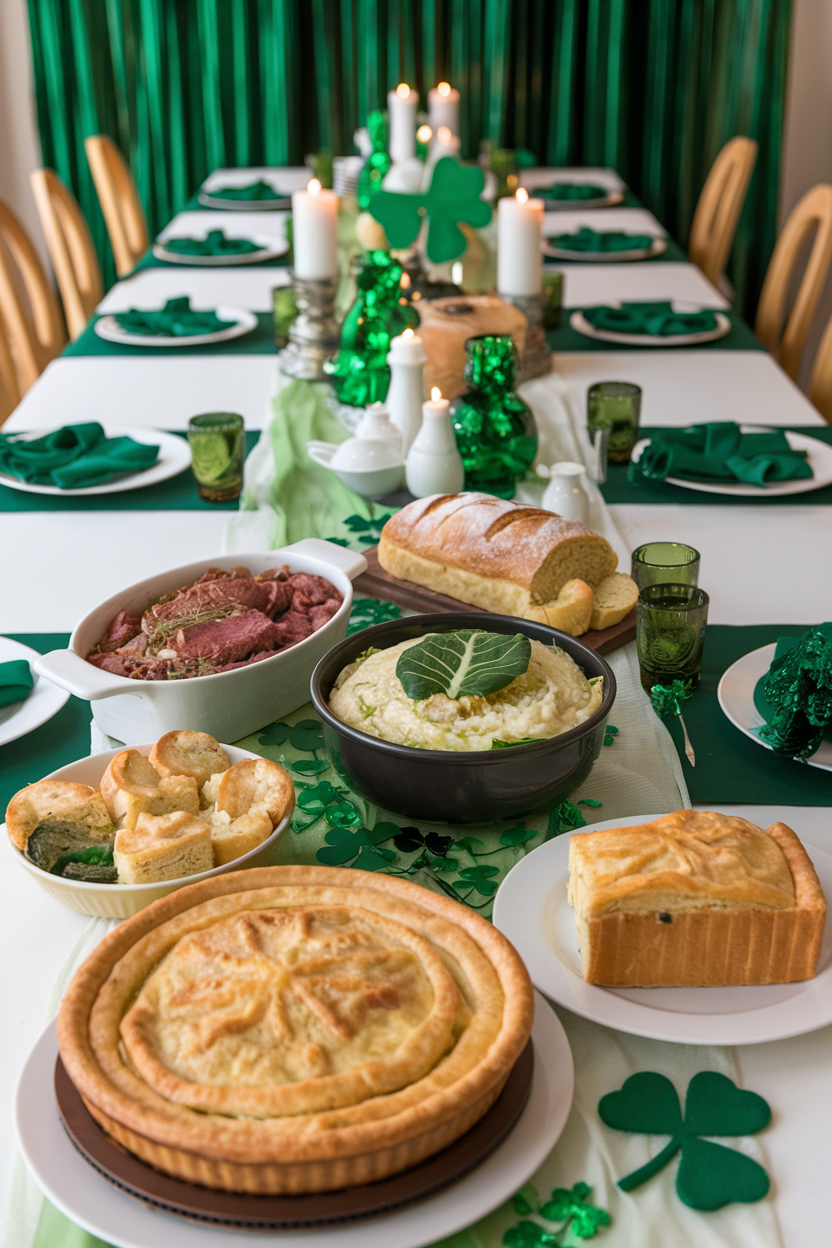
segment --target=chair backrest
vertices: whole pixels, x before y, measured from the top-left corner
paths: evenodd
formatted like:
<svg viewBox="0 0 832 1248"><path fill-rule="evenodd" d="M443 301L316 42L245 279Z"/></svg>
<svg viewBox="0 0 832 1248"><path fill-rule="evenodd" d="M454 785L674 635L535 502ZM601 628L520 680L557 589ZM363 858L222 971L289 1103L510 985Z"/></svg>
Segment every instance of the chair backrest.
<svg viewBox="0 0 832 1248"><path fill-rule="evenodd" d="M830 317L821 339L815 359L811 376L808 394L809 399L828 423L832 424L832 317Z"/></svg>
<svg viewBox="0 0 832 1248"><path fill-rule="evenodd" d="M0 424L1 426L17 405L20 397L13 363L6 339L4 327L0 322Z"/></svg>
<svg viewBox="0 0 832 1248"><path fill-rule="evenodd" d="M832 185L819 184L806 193L791 212L780 234L767 269L758 305L754 329L761 341L777 356L783 368L795 380L797 376L806 340L826 279L832 257ZM795 267L807 238L814 228L816 233L808 261L790 312L786 320L786 304Z"/></svg>
<svg viewBox="0 0 832 1248"><path fill-rule="evenodd" d="M756 158L758 144L752 139L742 136L736 136L727 142L715 159L699 198L692 222L688 244L689 257L715 286L723 274L731 248Z"/></svg>
<svg viewBox="0 0 832 1248"><path fill-rule="evenodd" d="M70 338L74 341L83 331L91 314L104 295L100 269L90 233L78 203L73 194L52 169L40 169L30 173L30 182L62 300Z"/></svg>
<svg viewBox="0 0 832 1248"><path fill-rule="evenodd" d="M60 352L67 338L57 298L32 243L23 227L9 207L0 199L0 331L4 330L13 361L18 393L21 397L34 382L48 362Z"/></svg>
<svg viewBox="0 0 832 1248"><path fill-rule="evenodd" d="M123 277L134 269L138 261L148 249L149 241L146 222L131 173L120 151L113 141L106 135L94 135L84 140L87 157L111 244L118 276Z"/></svg>

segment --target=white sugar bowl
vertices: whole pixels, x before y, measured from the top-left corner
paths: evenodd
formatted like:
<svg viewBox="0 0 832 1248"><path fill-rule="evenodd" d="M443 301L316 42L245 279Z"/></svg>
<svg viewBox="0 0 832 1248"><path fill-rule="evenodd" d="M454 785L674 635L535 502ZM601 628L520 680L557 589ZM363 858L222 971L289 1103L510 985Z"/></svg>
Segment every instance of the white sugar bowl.
<svg viewBox="0 0 832 1248"><path fill-rule="evenodd" d="M548 467L542 464L537 467L536 474L549 481L542 499L542 507L555 513L565 519L586 522L588 518L589 506L589 497L582 483L585 469L583 464L569 461L560 461Z"/></svg>
<svg viewBox="0 0 832 1248"><path fill-rule="evenodd" d="M347 486L363 497L374 499L381 498L401 488L404 475L401 432L392 422L385 406L376 402L367 409L354 435L340 444L312 440L306 444L307 453L313 462L330 470Z"/></svg>

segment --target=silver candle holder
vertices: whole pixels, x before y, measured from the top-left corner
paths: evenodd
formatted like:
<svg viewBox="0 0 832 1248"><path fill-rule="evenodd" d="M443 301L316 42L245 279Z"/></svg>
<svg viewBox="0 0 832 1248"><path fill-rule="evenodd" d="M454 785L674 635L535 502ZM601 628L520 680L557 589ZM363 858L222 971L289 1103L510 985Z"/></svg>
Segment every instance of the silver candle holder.
<svg viewBox="0 0 832 1248"><path fill-rule="evenodd" d="M282 373L298 379L317 381L326 379L325 364L335 358L339 350L340 330L334 313L337 279L302 279L292 274L292 283L299 314L288 330L288 344L279 354L279 365Z"/></svg>
<svg viewBox="0 0 832 1248"><path fill-rule="evenodd" d="M543 323L543 314L547 301L547 296L544 292L526 296L507 295L498 292L501 299L517 308L525 315L527 322L527 330L525 344L521 357L518 384L549 373L552 367L552 354L551 349L546 341Z"/></svg>

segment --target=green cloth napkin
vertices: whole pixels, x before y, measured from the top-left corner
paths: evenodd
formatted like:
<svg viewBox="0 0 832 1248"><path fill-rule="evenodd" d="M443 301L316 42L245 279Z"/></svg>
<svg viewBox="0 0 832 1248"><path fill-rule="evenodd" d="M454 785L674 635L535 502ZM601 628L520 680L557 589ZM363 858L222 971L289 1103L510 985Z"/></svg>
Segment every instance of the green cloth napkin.
<svg viewBox="0 0 832 1248"><path fill-rule="evenodd" d="M0 707L5 707L24 700L32 690L34 683L28 661L24 659L20 659L0 663Z"/></svg>
<svg viewBox="0 0 832 1248"><path fill-rule="evenodd" d="M534 196L559 201L585 201L608 197L610 193L609 189L595 184L579 184L564 182L557 182L547 187L535 188L533 192Z"/></svg>
<svg viewBox="0 0 832 1248"><path fill-rule="evenodd" d="M289 197L286 193L276 191L271 184L260 179L253 183L241 187L231 186L202 191L206 195L215 198L240 201L261 201L282 199Z"/></svg>
<svg viewBox="0 0 832 1248"><path fill-rule="evenodd" d="M655 336L666 336L701 333L716 329L717 323L714 313L708 310L691 313L680 313L674 312L670 301L621 302L620 308L601 305L584 309L583 317L597 329L622 333Z"/></svg>
<svg viewBox="0 0 832 1248"><path fill-rule="evenodd" d="M0 471L31 484L56 486L63 489L84 488L100 484L118 476L145 471L157 462L159 451L158 445L139 443L126 436L107 438L101 425L97 421L62 427L39 438L28 440L21 434L0 435Z"/></svg>
<svg viewBox="0 0 832 1248"><path fill-rule="evenodd" d="M128 333L139 335L186 337L212 333L228 328L233 322L220 319L214 310L195 311L191 309L188 295L167 300L163 310L130 309L126 312L114 314L114 318L119 326Z"/></svg>
<svg viewBox="0 0 832 1248"><path fill-rule="evenodd" d="M213 230L203 239L184 237L169 238L161 244L166 250L179 254L201 256L217 256L243 254L250 254L264 249L262 245L245 238L227 238L223 230Z"/></svg>
<svg viewBox="0 0 832 1248"><path fill-rule="evenodd" d="M637 461L630 465L630 479L636 485L640 479L663 480L669 476L702 481L729 481L761 486L787 480L811 478L814 474L804 451L792 450L783 429L772 429L759 433L743 433L735 422L711 422L679 430L665 429L655 433Z"/></svg>
<svg viewBox="0 0 832 1248"><path fill-rule="evenodd" d="M548 240L553 247L564 250L589 253L600 252L623 252L649 249L655 240L650 236L616 231L596 231L584 225L577 232L552 235Z"/></svg>

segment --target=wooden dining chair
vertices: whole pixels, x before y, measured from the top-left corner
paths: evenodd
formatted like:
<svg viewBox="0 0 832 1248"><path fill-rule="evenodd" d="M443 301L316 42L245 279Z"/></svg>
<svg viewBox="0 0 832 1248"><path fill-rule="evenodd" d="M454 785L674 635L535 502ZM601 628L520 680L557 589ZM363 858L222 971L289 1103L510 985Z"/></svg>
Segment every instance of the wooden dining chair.
<svg viewBox="0 0 832 1248"><path fill-rule="evenodd" d="M756 141L743 136L736 136L726 143L715 159L699 197L690 230L688 250L691 259L714 285L718 285L722 277L735 236L738 220L744 203L758 148Z"/></svg>
<svg viewBox="0 0 832 1248"><path fill-rule="evenodd" d="M819 184L806 193L791 212L780 234L766 272L758 305L754 328L756 335L777 357L782 367L793 379L797 378L804 346L826 279L832 258L832 185ZM810 254L790 312L786 316L786 305L797 264L809 235L814 229L815 235Z"/></svg>
<svg viewBox="0 0 832 1248"><path fill-rule="evenodd" d="M84 140L87 157L111 244L118 276L122 277L131 272L149 247L149 240L146 221L130 170L116 144L107 135L93 135Z"/></svg>
<svg viewBox="0 0 832 1248"><path fill-rule="evenodd" d="M3 326L0 322L0 427L18 404L20 397L14 367Z"/></svg>
<svg viewBox="0 0 832 1248"><path fill-rule="evenodd" d="M823 334L816 355L811 375L808 393L810 401L828 423L832 425L832 317L830 317Z"/></svg>
<svg viewBox="0 0 832 1248"><path fill-rule="evenodd" d="M13 363L18 395L22 397L47 365L61 350L68 340L58 300L32 243L24 228L9 207L0 199L0 330L4 330Z"/></svg>
<svg viewBox="0 0 832 1248"><path fill-rule="evenodd" d="M93 311L104 295L100 268L90 233L79 204L70 190L51 169L39 169L30 173L30 182L62 301L70 338L73 342L83 331Z"/></svg>

